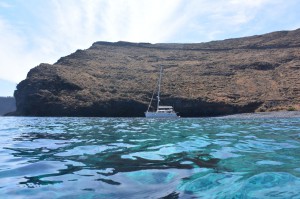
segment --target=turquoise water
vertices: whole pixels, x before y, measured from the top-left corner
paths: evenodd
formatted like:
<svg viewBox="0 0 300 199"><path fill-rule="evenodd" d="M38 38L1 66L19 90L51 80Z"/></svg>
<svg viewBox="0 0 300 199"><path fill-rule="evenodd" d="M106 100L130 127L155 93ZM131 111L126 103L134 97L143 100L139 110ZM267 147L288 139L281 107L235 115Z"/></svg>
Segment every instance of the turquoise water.
<svg viewBox="0 0 300 199"><path fill-rule="evenodd" d="M0 198L129 198L251 198L300 198L300 118L248 119L226 119L214 118L163 120L157 120L137 118L132 119L108 118L40 118L0 117Z"/></svg>

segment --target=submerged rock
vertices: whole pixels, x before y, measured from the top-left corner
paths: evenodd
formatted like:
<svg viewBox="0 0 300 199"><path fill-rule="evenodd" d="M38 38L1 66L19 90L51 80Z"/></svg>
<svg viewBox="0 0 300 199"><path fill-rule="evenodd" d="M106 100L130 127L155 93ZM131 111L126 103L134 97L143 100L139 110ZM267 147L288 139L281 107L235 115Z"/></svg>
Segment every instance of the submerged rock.
<svg viewBox="0 0 300 199"><path fill-rule="evenodd" d="M270 33L264 35L194 44L160 44L117 42L96 42L89 49L77 51L69 56L63 57L54 64L42 64L30 70L26 79L19 83L15 92L17 110L15 114L30 116L87 116L128 117L143 116L157 83L160 64L164 69L162 87L161 104L172 105L181 116L188 117L211 116L260 111L286 110L290 108L300 109L300 29L293 31L285 31Z"/></svg>

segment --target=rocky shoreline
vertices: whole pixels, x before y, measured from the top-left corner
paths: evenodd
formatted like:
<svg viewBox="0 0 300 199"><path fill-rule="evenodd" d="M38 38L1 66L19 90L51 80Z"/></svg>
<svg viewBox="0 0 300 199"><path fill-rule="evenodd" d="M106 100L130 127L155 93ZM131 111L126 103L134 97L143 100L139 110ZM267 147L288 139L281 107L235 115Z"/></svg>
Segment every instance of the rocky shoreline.
<svg viewBox="0 0 300 199"><path fill-rule="evenodd" d="M300 111L276 111L274 112L266 112L252 113L248 113L238 114L223 116L217 118L235 118L248 119L265 118L300 118Z"/></svg>

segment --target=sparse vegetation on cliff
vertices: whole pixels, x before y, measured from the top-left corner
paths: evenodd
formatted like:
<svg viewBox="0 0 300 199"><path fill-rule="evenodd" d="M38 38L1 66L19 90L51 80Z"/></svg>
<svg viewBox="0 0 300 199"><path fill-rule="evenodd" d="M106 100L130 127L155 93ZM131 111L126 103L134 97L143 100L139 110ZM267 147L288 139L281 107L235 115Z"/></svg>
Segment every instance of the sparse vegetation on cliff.
<svg viewBox="0 0 300 199"><path fill-rule="evenodd" d="M294 107L291 107L291 106L287 108L287 111L296 111L298 110Z"/></svg>
<svg viewBox="0 0 300 199"><path fill-rule="evenodd" d="M29 72L27 78L18 85L15 94L17 105L17 114L22 115L57 116L143 116L157 82L159 65L163 65L164 69L162 87L162 102L174 106L181 116L212 116L247 112L281 110L286 110L289 106L300 103L300 29L293 31L284 31L271 33L264 35L195 44L157 44L118 42L114 43L104 42L96 42L88 50L79 50L69 56L63 57L53 65L41 64Z"/></svg>

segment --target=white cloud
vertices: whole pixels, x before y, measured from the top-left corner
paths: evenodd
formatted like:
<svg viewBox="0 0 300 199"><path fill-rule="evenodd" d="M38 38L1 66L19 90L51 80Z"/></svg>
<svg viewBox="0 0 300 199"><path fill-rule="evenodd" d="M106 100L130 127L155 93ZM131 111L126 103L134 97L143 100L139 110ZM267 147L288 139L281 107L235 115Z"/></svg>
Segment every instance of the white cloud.
<svg viewBox="0 0 300 199"><path fill-rule="evenodd" d="M0 2L0 9L1 7L4 8L11 8L12 6L12 5L6 2Z"/></svg>
<svg viewBox="0 0 300 199"><path fill-rule="evenodd" d="M88 48L94 41L117 41L122 40L136 42L199 42L227 38L236 35L250 34L261 31L271 21L275 21L277 17L268 18L272 13L276 13L281 19L285 12L298 0L291 0L287 2L282 0L277 0L275 4L273 0L253 0L249 1L235 0L149 0L65 0L33 1L29 0L24 3L0 3L0 8L17 7L25 14L13 18L0 14L0 78L16 82L24 79L28 70L42 62L53 63L62 56L66 56L77 49ZM270 11L268 16L265 11L273 8L277 9ZM282 4L286 7L283 11L279 9ZM254 20L259 26L252 25ZM294 23L289 27L296 27ZM295 18L293 14L289 18Z"/></svg>
<svg viewBox="0 0 300 199"><path fill-rule="evenodd" d="M23 50L26 45L25 41L18 35L15 32L13 28L0 18L0 42L1 46L0 51L0 79L8 80L16 82L24 78L24 74L27 74L28 67L25 67L24 64L33 64L33 60L31 56L22 56L27 53Z"/></svg>
<svg viewBox="0 0 300 199"><path fill-rule="evenodd" d="M249 23L256 18L258 14L271 0L254 0L250 1L232 0L218 0L214 1L200 0L193 0L191 4L187 7L186 12L188 14L186 22L185 27L193 27L192 29L199 32L195 32L199 34L199 40L204 41L219 39L222 39L222 35L227 32L227 33L231 33L239 31L244 25ZM194 37L192 42L196 42Z"/></svg>

